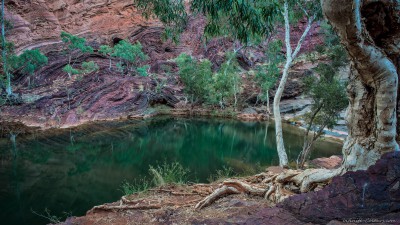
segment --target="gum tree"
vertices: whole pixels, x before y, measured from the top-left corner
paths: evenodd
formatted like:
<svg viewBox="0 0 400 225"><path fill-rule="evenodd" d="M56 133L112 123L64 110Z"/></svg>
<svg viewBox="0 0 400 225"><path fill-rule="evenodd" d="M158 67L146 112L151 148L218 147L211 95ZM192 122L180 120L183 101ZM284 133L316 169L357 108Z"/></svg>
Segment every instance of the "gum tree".
<svg viewBox="0 0 400 225"><path fill-rule="evenodd" d="M365 169L376 162L384 152L399 151L399 146L396 140L396 132L398 95L398 72L400 68L399 57L400 27L400 1L394 0L321 0L323 14L337 32L351 60L351 69L349 77L348 94L350 104L347 115L349 134L343 148L344 161L342 167L338 170L331 172L330 176L350 170ZM316 174L312 180L324 179L329 175Z"/></svg>
<svg viewBox="0 0 400 225"><path fill-rule="evenodd" d="M94 49L86 44L86 39L84 38L79 37L63 31L61 34L61 38L63 42L67 44L69 51L68 65L66 65L63 69L63 71L67 72L68 75L71 80L72 76L72 75L76 74L77 70L73 68L73 66L75 62L72 62L72 51L77 50L78 50L83 53L92 53Z"/></svg>

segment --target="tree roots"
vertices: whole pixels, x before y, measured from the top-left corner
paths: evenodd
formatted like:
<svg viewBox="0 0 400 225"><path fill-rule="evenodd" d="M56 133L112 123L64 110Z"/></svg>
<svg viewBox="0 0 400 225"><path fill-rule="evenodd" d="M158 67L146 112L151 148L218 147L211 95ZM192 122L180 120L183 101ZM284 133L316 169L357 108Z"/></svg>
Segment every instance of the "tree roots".
<svg viewBox="0 0 400 225"><path fill-rule="evenodd" d="M246 178L230 179L223 181L219 186L216 184L196 184L183 187L171 186L166 186L147 190L155 194L147 194L143 196L139 194L135 194L131 196L123 196L119 202L97 206L91 209L88 214L98 211L144 210L156 209L160 209L167 206L175 208L188 207L193 207L198 210L209 206L219 199L229 195L242 194L263 198L272 203L279 203L288 197L299 193L316 190L320 187L324 186L335 176L341 174L344 170L341 168L333 170L321 169L293 170L280 170L274 172L270 171L262 173Z"/></svg>
<svg viewBox="0 0 400 225"><path fill-rule="evenodd" d="M195 209L201 209L210 205L218 199L229 195L242 193L254 196L260 196L274 203L278 203L290 196L299 193L316 190L317 187L324 186L330 182L331 178L342 173L344 170L341 168L335 170L321 169L308 169L303 171L297 170L285 170L278 174L270 173L272 172L262 173L255 176L256 180L248 181L234 180L230 179L223 182L215 191L198 203L195 207Z"/></svg>

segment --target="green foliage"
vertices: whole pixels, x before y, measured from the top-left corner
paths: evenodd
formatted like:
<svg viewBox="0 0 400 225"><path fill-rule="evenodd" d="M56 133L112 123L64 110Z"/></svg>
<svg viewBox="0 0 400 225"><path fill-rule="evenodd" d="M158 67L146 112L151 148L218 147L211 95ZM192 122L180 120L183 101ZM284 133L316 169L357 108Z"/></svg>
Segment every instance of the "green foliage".
<svg viewBox="0 0 400 225"><path fill-rule="evenodd" d="M279 77L280 69L278 65L284 61L284 56L282 52L281 52L283 45L282 41L276 40L269 43L267 50L265 54L268 59L267 64L261 65L256 67L256 71L255 78L256 84L260 87L261 91L260 96L262 101L267 101L269 97L269 92L275 85Z"/></svg>
<svg viewBox="0 0 400 225"><path fill-rule="evenodd" d="M153 177L153 181L156 186L161 186L167 184L175 183L179 184L183 184L187 182L189 170L184 168L182 165L177 162L172 163L168 165L165 161L161 166L159 165L155 167L150 166L149 171L150 173Z"/></svg>
<svg viewBox="0 0 400 225"><path fill-rule="evenodd" d="M116 65L117 69L118 72L123 73L124 73L125 69L126 68L122 62L118 62Z"/></svg>
<svg viewBox="0 0 400 225"><path fill-rule="evenodd" d="M210 0L194 0L190 2L191 10L195 13L200 13L206 16L207 22L205 29L206 36L228 35L247 43L253 37L262 36L266 36L272 28L274 16L279 12L279 3L275 0L268 1L262 0L245 1L243 0L222 0L218 1ZM166 33L166 37L171 37L177 42L179 35L186 26L188 17L185 8L185 1L181 0L134 0L137 8L140 9L147 18L151 16L156 17L167 26Z"/></svg>
<svg viewBox="0 0 400 225"><path fill-rule="evenodd" d="M226 58L229 58L226 62L222 64L218 72L219 73L214 74L211 87L210 95L210 99L212 103L217 103L223 108L226 103L236 96L240 91L240 86L239 88L240 81L240 77L238 71L239 66L236 59L236 54L232 53L227 53Z"/></svg>
<svg viewBox="0 0 400 225"><path fill-rule="evenodd" d="M99 70L99 66L93 61L88 61L90 62L83 62L81 66L82 69L82 73L86 74L94 72Z"/></svg>
<svg viewBox="0 0 400 225"><path fill-rule="evenodd" d="M31 75L39 68L47 64L49 59L38 50L36 49L34 50L27 50L23 52L20 56L17 56L13 55L11 60L9 62L11 69L11 71L19 70L23 73L26 74Z"/></svg>
<svg viewBox="0 0 400 225"><path fill-rule="evenodd" d="M138 67L136 70L137 74L139 74L139 76L146 77L149 75L148 72L150 68L150 66L148 65L144 65L146 66Z"/></svg>
<svg viewBox="0 0 400 225"><path fill-rule="evenodd" d="M306 120L308 124L311 124L311 127L320 127L322 126L331 129L335 126L337 121L339 118L339 113L347 107L348 102L344 85L340 81L334 77L335 74L331 67L327 64L320 64L317 69L318 73L321 75L320 79L313 77L308 77L304 80L309 93L313 100L312 112L306 115ZM312 115L317 112L315 118L312 118Z"/></svg>
<svg viewBox="0 0 400 225"><path fill-rule="evenodd" d="M116 46L115 44L113 51L112 56L117 58L121 60L127 65L127 69L131 71L135 71L133 70L138 67L138 65L148 59L148 57L142 50L142 46L138 41L137 43L133 45L125 40L121 40Z"/></svg>
<svg viewBox="0 0 400 225"><path fill-rule="evenodd" d="M55 224L56 224L60 223L67 218L72 216L72 213L63 212L64 216L60 217L56 216L57 215L52 215L50 210L47 208L45 208L44 213L45 214L42 214L38 213L31 209L32 213L40 217L47 219L50 223Z"/></svg>
<svg viewBox="0 0 400 225"><path fill-rule="evenodd" d="M149 180L148 182L145 178L141 178L143 179L135 180L133 184L130 183L126 181L123 182L121 186L123 192L125 196L127 195L131 195L137 193L145 192L146 191L151 187Z"/></svg>
<svg viewBox="0 0 400 225"><path fill-rule="evenodd" d="M212 78L211 62L207 60L198 61L189 56L185 54L181 54L176 60L179 68L179 75L182 81L185 86L184 91L190 98L192 103L195 101L206 101L209 97L210 86Z"/></svg>
<svg viewBox="0 0 400 225"><path fill-rule="evenodd" d="M67 64L63 69L64 72L68 73L69 76L76 75L81 73L81 71L78 71L80 70L74 68L69 64Z"/></svg>
<svg viewBox="0 0 400 225"><path fill-rule="evenodd" d="M111 56L111 55L113 52L114 51L113 48L107 45L101 45L99 50L99 54L100 53L106 56Z"/></svg>
<svg viewBox="0 0 400 225"><path fill-rule="evenodd" d="M304 79L306 90L309 93L313 100L312 111L306 117L307 124L309 125L310 129L316 129L316 127L322 128L326 127L331 129L335 126L337 121L339 118L339 113L348 106L348 102L344 84L339 81L336 77L339 67L344 66L347 60L347 56L344 49L340 44L339 38L335 35L332 29L328 24L321 25L325 35L325 46L321 47L319 50L327 54L331 61L328 63L320 63L315 70L320 76L319 80L315 77L308 77Z"/></svg>
<svg viewBox="0 0 400 225"><path fill-rule="evenodd" d="M89 53L93 52L93 48L89 46L87 46L85 37L84 39L79 37L63 31L61 33L61 38L64 43L68 44L68 48L71 50L79 50L83 53Z"/></svg>
<svg viewBox="0 0 400 225"><path fill-rule="evenodd" d="M154 0L150 1L142 0L134 0L135 7L142 10L143 16L148 19L148 18L157 16L160 21L165 24L165 29L164 38L172 38L177 43L179 39L179 34L183 31L186 26L188 17L185 7L185 0L176 0L172 1L166 0Z"/></svg>

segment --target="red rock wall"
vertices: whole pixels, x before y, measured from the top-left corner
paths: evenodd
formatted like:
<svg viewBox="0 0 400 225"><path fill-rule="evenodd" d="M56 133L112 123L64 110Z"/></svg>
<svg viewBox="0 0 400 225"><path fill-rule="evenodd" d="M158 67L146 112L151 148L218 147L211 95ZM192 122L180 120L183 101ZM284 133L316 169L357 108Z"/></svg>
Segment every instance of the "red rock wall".
<svg viewBox="0 0 400 225"><path fill-rule="evenodd" d="M156 27L162 25L155 21L146 21L136 10L133 6L133 0L84 0L80 1L74 0L11 0L6 3L7 12L6 17L12 23L14 28L8 34L8 39L13 42L16 46L17 51L39 47L60 42L60 34L62 30L75 34L85 36L88 40L102 43L111 42L113 37L126 38L137 29L144 26L149 26Z"/></svg>

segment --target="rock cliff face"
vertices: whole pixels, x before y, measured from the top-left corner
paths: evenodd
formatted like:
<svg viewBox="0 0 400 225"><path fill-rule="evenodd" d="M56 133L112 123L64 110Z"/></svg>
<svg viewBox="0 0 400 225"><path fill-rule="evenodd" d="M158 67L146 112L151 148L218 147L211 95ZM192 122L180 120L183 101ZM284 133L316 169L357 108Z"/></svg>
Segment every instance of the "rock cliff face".
<svg viewBox="0 0 400 225"><path fill-rule="evenodd" d="M215 70L225 61L225 52L232 48L233 42L230 38L216 38L205 41L203 34L206 19L201 16L191 17L178 45L170 41L165 41L161 38L164 31L163 25L155 19L147 21L135 8L132 0L86 0L82 1L72 0L8 0L6 4L6 17L13 27L7 34L7 38L15 44L16 52L20 53L25 50L38 48L50 58L48 65L36 72L32 79L15 73L13 83L15 92L21 94L26 103L20 106L2 107L0 118L14 121L19 120L25 124L46 127L78 125L87 121L123 118L140 114L151 104L166 104L170 106L185 99L182 94L182 86L176 74L176 65L171 61L183 52L198 58L208 58L212 63ZM127 77L115 71L108 70L109 60L96 52L99 46L103 44L114 45L123 39L132 42L139 41L143 46L143 50L149 57L150 72L160 76L151 78ZM60 38L61 30L86 38L88 42L95 50L94 54L79 55L71 52L78 61L74 64L78 68L83 61L94 61L101 67L98 72L71 79L61 70L68 62L62 50L64 46ZM243 69L248 70L263 59L265 46L260 46L244 50L239 53L237 59ZM302 93L302 85L300 79L309 68L294 69L282 98L293 98ZM252 80L243 76L245 80L241 99L247 99L247 104L255 104L258 92ZM313 28L302 49L306 51L312 50L321 40L318 23ZM293 45L295 45L304 28L304 24L300 23L292 29ZM166 66L172 69L172 76L163 76ZM280 29L276 38L282 38L282 33ZM29 89L27 84L33 82L35 86ZM160 88L157 83L166 83ZM153 94L157 89L159 94ZM113 61L114 67L117 62Z"/></svg>
<svg viewBox="0 0 400 225"><path fill-rule="evenodd" d="M59 43L61 30L87 37L89 40L104 43L112 43L113 39L117 38L122 39L128 38L134 32L144 27L158 27L162 25L155 20L147 21L134 9L132 0L86 0L82 1L70 0L11 0L7 2L7 18L13 25L14 29L8 34L8 38L14 42L18 51Z"/></svg>

